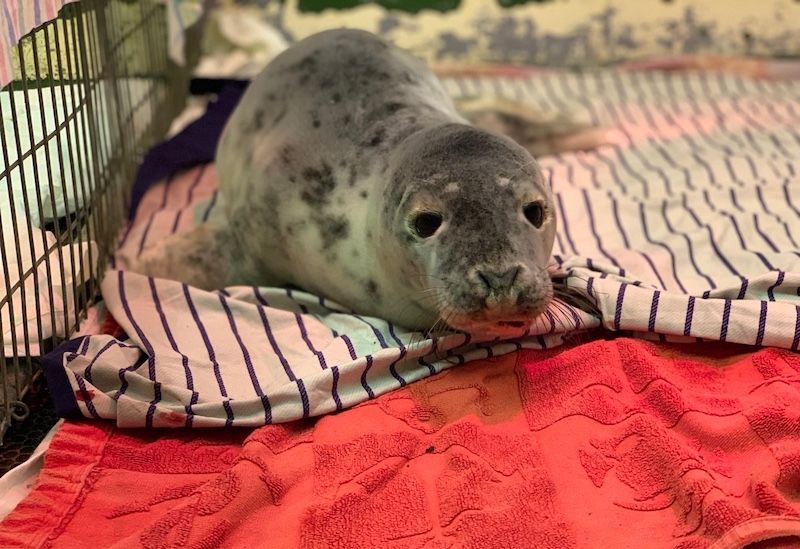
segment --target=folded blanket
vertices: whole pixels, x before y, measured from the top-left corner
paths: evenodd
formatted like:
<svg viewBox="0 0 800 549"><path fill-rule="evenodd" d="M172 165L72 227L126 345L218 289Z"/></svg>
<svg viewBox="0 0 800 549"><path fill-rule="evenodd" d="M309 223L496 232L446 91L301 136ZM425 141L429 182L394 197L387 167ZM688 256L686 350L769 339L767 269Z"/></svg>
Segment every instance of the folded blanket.
<svg viewBox="0 0 800 549"><path fill-rule="evenodd" d="M338 414L246 432L238 430L194 431L120 431L108 423L68 422L55 437L34 493L0 524L0 547L21 547L104 547L477 547L733 549L761 540L783 538L788 548L800 544L800 467L800 356L788 351L716 344L667 345L622 338L542 351L525 351L452 369Z"/></svg>
<svg viewBox="0 0 800 549"><path fill-rule="evenodd" d="M105 143L87 143L85 128L89 127L88 111L77 106L87 101L87 93L82 85L65 85L59 88L0 91L0 111L2 115L2 131L9 150L6 155L0 155L0 172L8 171L8 190L0 198L0 214L4 225L13 217L12 212L16 213L17 219L29 218L33 226L40 227L47 221L62 218L81 209L89 200L95 184L91 166L94 159L108 155L111 147ZM101 108L108 103L104 87L93 88L91 98L101 106L93 115L99 132L109 133L107 113ZM25 156L32 148L34 153Z"/></svg>

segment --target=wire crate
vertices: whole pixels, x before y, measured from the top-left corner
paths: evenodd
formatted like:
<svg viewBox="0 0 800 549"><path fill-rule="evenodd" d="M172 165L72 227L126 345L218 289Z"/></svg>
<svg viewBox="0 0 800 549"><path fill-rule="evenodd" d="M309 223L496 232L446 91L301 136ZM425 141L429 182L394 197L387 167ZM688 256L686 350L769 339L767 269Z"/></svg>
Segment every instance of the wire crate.
<svg viewBox="0 0 800 549"><path fill-rule="evenodd" d="M37 28L22 39L14 53L14 80L0 91L0 241L0 345L4 353L0 365L0 442L12 422L23 420L29 412L22 399L40 373L39 358L75 332L98 297L100 282L127 216L130 190L138 163L149 147L162 138L185 103L190 70L197 58L201 20L186 32L187 63L179 67L168 58L167 6L160 0L84 0L64 6L57 18Z"/></svg>

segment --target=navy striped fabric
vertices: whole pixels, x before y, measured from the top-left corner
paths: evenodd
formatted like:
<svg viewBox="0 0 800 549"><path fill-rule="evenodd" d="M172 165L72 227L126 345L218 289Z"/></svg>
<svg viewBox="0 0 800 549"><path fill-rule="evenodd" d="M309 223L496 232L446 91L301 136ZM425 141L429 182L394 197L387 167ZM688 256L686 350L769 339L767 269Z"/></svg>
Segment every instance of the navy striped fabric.
<svg viewBox="0 0 800 549"><path fill-rule="evenodd" d="M680 341L715 340L795 349L800 345L800 177L800 82L755 82L734 76L607 72L582 75L555 74L520 80L463 78L445 81L453 95L498 94L525 99L542 110L572 110L610 127L612 143L596 151L540 159L554 189L560 224L554 255L570 289L595 303L599 316L559 303L514 340L496 341L456 334L433 340L363 316L304 292L271 288L237 287L210 293L170 281L152 279L120 270L110 272L101 286L107 307L131 339L120 341L108 336L89 336L62 360L72 397L85 417L114 419L119 426L253 426L314 416L346 408L454 365L521 349L558 346L571 331L601 327L641 337ZM150 190L144 197L117 256L119 268L148 245L205 220L216 202L214 166L210 165L174 177Z"/></svg>

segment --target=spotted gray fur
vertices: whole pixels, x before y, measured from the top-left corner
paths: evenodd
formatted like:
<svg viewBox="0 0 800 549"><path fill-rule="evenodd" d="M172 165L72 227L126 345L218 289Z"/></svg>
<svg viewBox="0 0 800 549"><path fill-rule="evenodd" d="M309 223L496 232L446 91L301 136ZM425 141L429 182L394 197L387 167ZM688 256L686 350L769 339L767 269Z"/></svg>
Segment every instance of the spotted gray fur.
<svg viewBox="0 0 800 549"><path fill-rule="evenodd" d="M441 317L457 329L505 334L511 325L523 324L544 310L553 293L547 272L556 226L552 197L537 164L527 151L509 139L471 126L457 111L439 82L421 61L366 32L343 29L319 33L296 44L274 59L249 87L224 130L218 149L219 205L208 224L197 230L197 238L211 239L215 246L193 246L193 265L182 273L175 265L166 270L187 282L209 288L232 284L293 285L334 300L362 314L377 316L409 328L426 329ZM443 221L435 234L425 239L414 232L414 217L425 211L438 213ZM525 204L540 202L545 210L544 223L536 228L522 214ZM164 265L153 260L151 273ZM213 261L218 267L204 271ZM255 118L262 127L253 129Z"/></svg>

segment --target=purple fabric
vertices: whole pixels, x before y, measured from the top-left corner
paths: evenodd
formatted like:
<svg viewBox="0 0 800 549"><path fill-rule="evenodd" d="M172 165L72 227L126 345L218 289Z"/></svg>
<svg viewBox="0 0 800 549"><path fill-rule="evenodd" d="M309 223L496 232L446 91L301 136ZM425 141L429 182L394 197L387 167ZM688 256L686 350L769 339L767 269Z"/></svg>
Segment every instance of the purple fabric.
<svg viewBox="0 0 800 549"><path fill-rule="evenodd" d="M153 147L146 155L139 169L133 186L129 216L132 219L142 198L150 186L179 172L214 160L216 148L223 129L231 113L236 106L248 84L247 81L228 80L220 81L198 79L193 81L190 89L194 94L218 92L216 98L209 103L206 113L173 137Z"/></svg>

